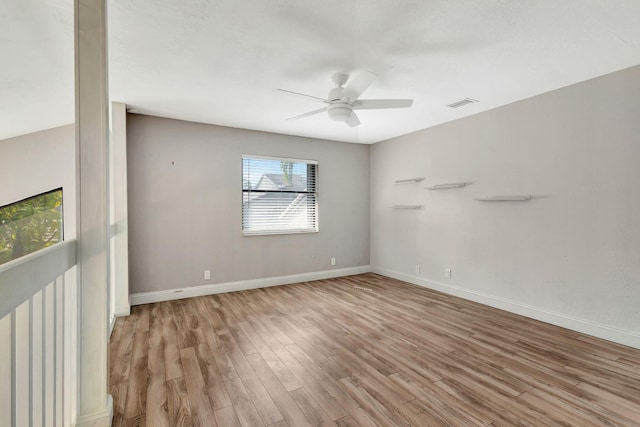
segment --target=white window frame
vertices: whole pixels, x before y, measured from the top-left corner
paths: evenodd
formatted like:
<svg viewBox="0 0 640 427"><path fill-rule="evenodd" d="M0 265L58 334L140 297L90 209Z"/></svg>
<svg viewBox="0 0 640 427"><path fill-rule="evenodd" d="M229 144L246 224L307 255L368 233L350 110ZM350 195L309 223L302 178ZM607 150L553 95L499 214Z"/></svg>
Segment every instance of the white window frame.
<svg viewBox="0 0 640 427"><path fill-rule="evenodd" d="M242 190L241 222L242 232L243 236L279 235L288 234L298 234L319 233L318 197L318 161L316 160L282 157L246 154L242 154L241 168ZM309 193L314 195L315 204L314 209L315 221L315 227L311 228L289 229L270 229L248 230L244 230L244 200L246 191L244 188L244 159L268 160L284 162L300 163L304 163L308 165L315 165L315 175L314 177L315 191ZM278 193L279 191L274 190L273 193Z"/></svg>

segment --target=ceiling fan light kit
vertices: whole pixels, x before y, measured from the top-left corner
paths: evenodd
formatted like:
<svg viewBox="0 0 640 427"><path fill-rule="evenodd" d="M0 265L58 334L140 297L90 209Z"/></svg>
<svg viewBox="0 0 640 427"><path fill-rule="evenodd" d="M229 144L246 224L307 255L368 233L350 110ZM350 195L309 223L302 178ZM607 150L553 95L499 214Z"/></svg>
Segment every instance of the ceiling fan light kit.
<svg viewBox="0 0 640 427"><path fill-rule="evenodd" d="M289 118L288 120L296 120L322 113L326 111L330 119L334 121L344 122L352 128L361 124L359 119L354 110L377 109L408 108L413 104L413 99L378 99L360 100L358 99L362 94L372 83L377 75L367 70L360 72L356 77L352 78L347 74L343 73L337 73L332 76L331 79L335 86L329 93L326 99L287 90L283 89L275 89L278 91L284 93L302 97L306 99L327 104L326 107L315 110Z"/></svg>
<svg viewBox="0 0 640 427"><path fill-rule="evenodd" d="M351 107L347 104L333 104L326 108L328 113L329 118L335 121L341 121L345 122L350 119L353 112Z"/></svg>

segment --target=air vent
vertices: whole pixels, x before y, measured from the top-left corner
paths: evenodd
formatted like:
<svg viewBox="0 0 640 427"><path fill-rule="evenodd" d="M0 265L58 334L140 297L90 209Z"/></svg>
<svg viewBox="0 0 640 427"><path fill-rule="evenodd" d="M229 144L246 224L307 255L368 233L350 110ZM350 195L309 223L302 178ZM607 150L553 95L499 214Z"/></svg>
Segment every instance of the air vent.
<svg viewBox="0 0 640 427"><path fill-rule="evenodd" d="M447 107L453 108L457 108L470 104L479 102L480 101L476 100L470 98L466 98L461 100L447 105Z"/></svg>

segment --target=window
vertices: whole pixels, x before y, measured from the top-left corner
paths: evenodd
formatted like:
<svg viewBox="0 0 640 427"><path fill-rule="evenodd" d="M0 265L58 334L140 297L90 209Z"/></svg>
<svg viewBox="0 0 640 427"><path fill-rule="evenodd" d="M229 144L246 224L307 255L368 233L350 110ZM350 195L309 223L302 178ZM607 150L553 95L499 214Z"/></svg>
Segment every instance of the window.
<svg viewBox="0 0 640 427"><path fill-rule="evenodd" d="M317 161L244 155L242 156L243 183L242 227L244 235L261 234L276 234L318 232L316 187L317 179Z"/></svg>
<svg viewBox="0 0 640 427"><path fill-rule="evenodd" d="M63 240L63 231L62 188L60 188L0 207L0 264L2 264L59 242Z"/></svg>

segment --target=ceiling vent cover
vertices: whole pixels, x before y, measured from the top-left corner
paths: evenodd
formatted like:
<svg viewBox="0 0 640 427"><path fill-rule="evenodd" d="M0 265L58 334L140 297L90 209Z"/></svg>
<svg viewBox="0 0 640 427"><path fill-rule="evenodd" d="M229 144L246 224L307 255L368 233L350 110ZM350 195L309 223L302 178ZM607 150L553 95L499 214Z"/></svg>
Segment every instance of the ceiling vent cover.
<svg viewBox="0 0 640 427"><path fill-rule="evenodd" d="M457 108L470 104L479 102L480 101L469 98L465 98L463 99L447 105L447 107L453 108Z"/></svg>

